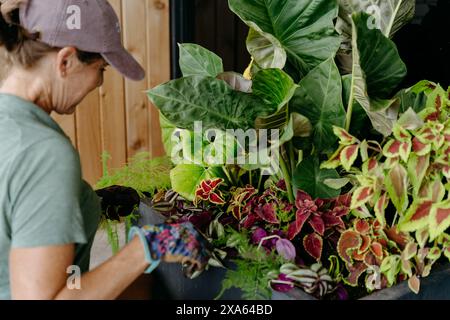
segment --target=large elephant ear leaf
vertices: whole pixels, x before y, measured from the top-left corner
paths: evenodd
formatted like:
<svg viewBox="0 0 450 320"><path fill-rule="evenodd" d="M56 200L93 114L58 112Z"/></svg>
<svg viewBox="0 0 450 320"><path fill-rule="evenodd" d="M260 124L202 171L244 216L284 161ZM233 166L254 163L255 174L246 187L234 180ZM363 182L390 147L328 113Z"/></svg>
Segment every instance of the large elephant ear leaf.
<svg viewBox="0 0 450 320"><path fill-rule="evenodd" d="M265 104L263 100L254 95L233 90L226 82L212 77L191 76L177 79L161 85L149 91L148 95L152 102L173 125L179 128L194 130L194 125L196 121L202 121L202 128L206 130L211 128L223 130L230 129L238 129L247 130L254 127L256 117L270 115L276 111L275 107Z"/></svg>
<svg viewBox="0 0 450 320"><path fill-rule="evenodd" d="M386 136L390 134L398 115L399 102L398 99L391 100L387 99L395 88L397 87L406 75L406 67L400 57L397 49L394 43L389 39L378 29L368 27L371 16L365 13L359 13L352 16L353 37L352 41L353 51L353 67L352 87L353 95L350 99L349 104L353 102L353 98L357 100L361 106L367 113L372 122L374 128L381 133Z"/></svg>
<svg viewBox="0 0 450 320"><path fill-rule="evenodd" d="M253 93L265 101L267 104L272 105L278 110L284 106L290 101L298 87L294 82L290 76L280 69L265 69L258 72L253 79Z"/></svg>
<svg viewBox="0 0 450 320"><path fill-rule="evenodd" d="M256 0L229 0L229 5L232 11L238 15L249 27L265 38L263 42L267 55L261 54L254 56L258 65L264 64L264 60L277 60L271 57L277 54L282 58L283 52L278 49L282 48L287 54L287 58L294 67L299 75L304 76L315 67L336 53L340 44L340 39L334 27L334 20L338 14L338 6L336 1L324 0L288 0L278 1ZM251 48L258 47L252 43ZM270 47L270 43L276 47Z"/></svg>
<svg viewBox="0 0 450 320"><path fill-rule="evenodd" d="M287 55L285 50L280 43L273 35L261 33L257 31L252 28L250 28L248 36L246 42L248 51L260 68L266 69L271 68L276 68L283 69L286 63Z"/></svg>
<svg viewBox="0 0 450 320"><path fill-rule="evenodd" d="M212 52L196 44L185 43L187 44L179 44L180 58L179 62L182 73L185 77L194 75L215 77L219 74L224 72L223 67L223 63L221 58Z"/></svg>
<svg viewBox="0 0 450 320"><path fill-rule="evenodd" d="M307 193L313 198L330 199L339 196L341 189L330 188L325 182L330 179L334 180L340 178L340 177L336 170L322 169L321 170L319 160L315 157L310 157L303 160L297 167L293 175L293 184L295 189L303 191Z"/></svg>
<svg viewBox="0 0 450 320"><path fill-rule="evenodd" d="M373 15L369 22L371 26L380 29L383 34L387 37L391 37L400 29L414 18L415 10L415 0L339 0L339 16L336 24L336 28L343 37L343 49L351 49L352 25L351 15L354 13L365 12Z"/></svg>
<svg viewBox="0 0 450 320"><path fill-rule="evenodd" d="M343 127L345 123L345 117L346 115L342 100L342 89L341 76L333 58L330 58L311 71L307 76L302 79L290 105L292 110L301 114L309 119L313 127L313 142L316 149L320 151L324 151L333 146L337 139L333 132L333 126Z"/></svg>

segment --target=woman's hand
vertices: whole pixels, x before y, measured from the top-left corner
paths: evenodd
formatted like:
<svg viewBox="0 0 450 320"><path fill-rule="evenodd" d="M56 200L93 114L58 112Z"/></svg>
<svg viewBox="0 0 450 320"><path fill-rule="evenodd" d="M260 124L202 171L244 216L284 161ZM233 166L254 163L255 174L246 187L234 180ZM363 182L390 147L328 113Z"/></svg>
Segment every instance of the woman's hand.
<svg viewBox="0 0 450 320"><path fill-rule="evenodd" d="M141 228L149 247L153 260L161 260L167 262L183 263L185 275L191 277L195 272L204 270L209 260L211 253L209 244L203 237L194 227L191 223L183 223L179 224L170 224L148 225Z"/></svg>

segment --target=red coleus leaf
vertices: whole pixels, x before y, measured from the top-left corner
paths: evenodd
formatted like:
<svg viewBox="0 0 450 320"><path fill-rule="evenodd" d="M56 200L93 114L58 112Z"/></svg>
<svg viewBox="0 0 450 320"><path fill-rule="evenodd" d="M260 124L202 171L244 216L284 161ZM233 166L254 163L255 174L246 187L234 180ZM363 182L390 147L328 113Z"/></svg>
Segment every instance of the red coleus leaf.
<svg viewBox="0 0 450 320"><path fill-rule="evenodd" d="M268 204L265 204L261 207L256 208L255 211L259 216L260 218L269 223L273 224L277 224L280 222L279 221L277 217L275 208L275 204L270 203L266 203Z"/></svg>
<svg viewBox="0 0 450 320"><path fill-rule="evenodd" d="M221 195L217 193L211 193L209 196L209 201L214 204L222 205L225 204L224 198L223 200L221 196Z"/></svg>
<svg viewBox="0 0 450 320"><path fill-rule="evenodd" d="M311 218L307 221L314 230L315 231L322 236L324 235L325 229L325 224L321 216L314 214L313 214Z"/></svg>
<svg viewBox="0 0 450 320"><path fill-rule="evenodd" d="M373 242L370 247L371 252L374 254L377 259L382 259L383 257L383 246L378 242Z"/></svg>
<svg viewBox="0 0 450 320"><path fill-rule="evenodd" d="M409 241L409 239L408 234L405 233L398 230L399 229L395 226L385 230L386 236L387 236L389 240L393 241L402 249L406 246ZM380 239L378 241L381 243Z"/></svg>
<svg viewBox="0 0 450 320"><path fill-rule="evenodd" d="M343 260L349 264L353 263L352 262L351 256L350 256L354 250L356 250L360 247L362 243L362 239L359 233L355 231L351 230L347 230L341 234L340 238L338 242L337 249L339 255Z"/></svg>
<svg viewBox="0 0 450 320"><path fill-rule="evenodd" d="M211 180L205 180L201 182L201 187L203 191L203 192L208 193L212 191L213 191L213 189L211 185Z"/></svg>
<svg viewBox="0 0 450 320"><path fill-rule="evenodd" d="M305 249L307 253L315 259L315 260L320 261L322 253L323 245L323 240L321 236L315 233L311 233L311 234L305 236L303 240L303 244Z"/></svg>
<svg viewBox="0 0 450 320"><path fill-rule="evenodd" d="M370 230L370 225L367 220L359 219L355 219L354 224L354 230L363 235L364 235L368 234Z"/></svg>
<svg viewBox="0 0 450 320"><path fill-rule="evenodd" d="M200 188L196 192L196 198L203 200L208 200L209 195L207 194L209 193L204 192L204 190Z"/></svg>
<svg viewBox="0 0 450 320"><path fill-rule="evenodd" d="M414 202L406 213L404 217L399 224L399 229L406 232L418 230L428 225L431 208L434 202L426 199L422 199Z"/></svg>
<svg viewBox="0 0 450 320"><path fill-rule="evenodd" d="M450 200L439 203L433 205L430 214L430 240L434 240L443 233L444 233L447 228L450 227Z"/></svg>
<svg viewBox="0 0 450 320"><path fill-rule="evenodd" d="M353 287L355 287L358 285L358 281L360 277L368 268L368 267L365 263L361 262L358 262L353 265L348 266L349 274L349 275L344 281L349 285Z"/></svg>
<svg viewBox="0 0 450 320"><path fill-rule="evenodd" d="M361 235L362 241L362 243L359 249L358 248L358 253L361 254L366 252L369 248L371 244L371 240L370 236L366 235Z"/></svg>
<svg viewBox="0 0 450 320"><path fill-rule="evenodd" d="M257 214L251 213L250 214L246 216L242 222L242 224L243 228L248 229L249 229L255 225L258 221L261 221L261 219Z"/></svg>
<svg viewBox="0 0 450 320"><path fill-rule="evenodd" d="M344 227L344 224L342 218L339 216L334 215L331 211L324 213L322 216L323 221L325 225L325 229L328 229L333 227L338 226Z"/></svg>
<svg viewBox="0 0 450 320"><path fill-rule="evenodd" d="M309 203L314 202L310 195L303 191L299 190L297 192L295 203L297 208L299 209L304 207L306 202L306 204L311 204Z"/></svg>
<svg viewBox="0 0 450 320"><path fill-rule="evenodd" d="M224 180L222 178L218 178L213 180L208 180L209 185L214 191Z"/></svg>
<svg viewBox="0 0 450 320"><path fill-rule="evenodd" d="M311 214L311 212L302 213L297 211L296 216L296 220L292 223L289 225L287 233L288 235L288 239L291 240L297 235L301 232L302 229L305 222L307 221Z"/></svg>

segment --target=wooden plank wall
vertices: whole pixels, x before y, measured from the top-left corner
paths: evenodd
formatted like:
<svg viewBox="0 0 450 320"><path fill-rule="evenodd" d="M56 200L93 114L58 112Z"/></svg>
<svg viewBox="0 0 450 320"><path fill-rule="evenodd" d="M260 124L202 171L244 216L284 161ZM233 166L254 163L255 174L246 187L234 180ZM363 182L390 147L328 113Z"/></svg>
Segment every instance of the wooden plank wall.
<svg viewBox="0 0 450 320"><path fill-rule="evenodd" d="M70 138L80 153L84 177L90 184L95 184L102 175L101 154L106 150L111 156L109 163L109 168L118 168L123 166L130 157L141 151L149 151L154 158L164 154L160 131L158 110L150 104L145 94L146 90L170 79L170 43L169 0L109 0L121 20L124 45L144 67L147 73L146 80L139 82L125 80L121 75L111 68L105 73L105 80L103 86L85 98L73 116L54 116Z"/></svg>

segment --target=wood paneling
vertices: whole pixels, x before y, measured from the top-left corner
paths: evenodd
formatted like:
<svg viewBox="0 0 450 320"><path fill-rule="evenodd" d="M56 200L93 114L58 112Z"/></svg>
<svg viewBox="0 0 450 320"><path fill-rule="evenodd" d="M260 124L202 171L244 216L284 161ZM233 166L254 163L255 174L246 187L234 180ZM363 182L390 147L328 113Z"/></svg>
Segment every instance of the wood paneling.
<svg viewBox="0 0 450 320"><path fill-rule="evenodd" d="M164 155L164 150L161 137L158 112L156 108L151 105L146 95L146 90L170 79L170 45L169 0L109 0L121 20L124 45L146 70L147 76L145 80L136 83L125 79L111 67L106 72L103 86L87 96L77 109L76 114L71 116L54 116L80 152L84 179L94 185L102 175L101 154L106 150L111 156L109 163L109 168L118 168L123 166L132 156L141 151L150 152L154 157Z"/></svg>

